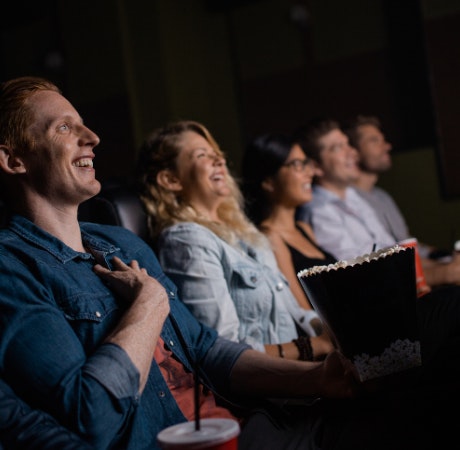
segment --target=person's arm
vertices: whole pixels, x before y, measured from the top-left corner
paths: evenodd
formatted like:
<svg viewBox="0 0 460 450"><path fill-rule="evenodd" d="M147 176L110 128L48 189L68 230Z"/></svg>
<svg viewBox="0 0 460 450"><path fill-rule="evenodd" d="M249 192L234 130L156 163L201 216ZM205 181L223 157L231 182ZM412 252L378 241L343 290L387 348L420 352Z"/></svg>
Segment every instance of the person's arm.
<svg viewBox="0 0 460 450"><path fill-rule="evenodd" d="M270 231L265 232L269 240L279 268L288 281L290 290L296 299L300 307L307 310L313 310L313 309L298 279L292 260L291 254L284 241L278 233ZM331 340L327 333L323 333L310 339L314 358L322 357L334 348ZM285 359L299 359L299 351L296 345L292 345L292 343L286 343L282 346ZM266 348L266 352L273 356L277 356L279 352L276 348ZM321 319L317 318L318 323L318 329L322 329Z"/></svg>
<svg viewBox="0 0 460 450"><path fill-rule="evenodd" d="M226 280L222 263L222 256L217 239L211 232L198 226L191 228L188 223L186 226L168 230L162 236L158 244L158 258L163 269L168 276L177 286L181 299L187 306L198 320L216 330L219 335L235 342L240 340L239 332L240 322Z"/></svg>
<svg viewBox="0 0 460 450"><path fill-rule="evenodd" d="M157 280L147 274L145 268L140 268L137 261L132 261L128 266L115 256L112 261L115 270L111 271L99 265L94 265L94 270L99 276L110 284L110 288L122 296L132 304L116 327L104 342L115 344L124 349L140 373L140 393L144 389L151 365L156 344L160 335L165 320L169 312L168 297L164 288Z"/></svg>
<svg viewBox="0 0 460 450"><path fill-rule="evenodd" d="M354 396L360 388L355 371L350 361L337 352L330 353L323 362L307 362L287 360L272 357L250 350L246 350L239 356L234 365L230 377L230 387L232 391L241 395L300 398L305 397L350 398Z"/></svg>
<svg viewBox="0 0 460 450"><path fill-rule="evenodd" d="M95 273L91 264L85 264L75 274L76 280L84 279L86 284L71 283L72 275L65 265L29 262L28 267L13 256L0 258L0 271L8 275L0 279L0 295L4 320L1 328L3 338L0 342L0 352L5 375L12 386L24 399L56 417L61 417L68 427L84 437L98 448L106 448L122 429L126 426L137 406L142 386L151 363L157 335L169 310L169 298L163 287L149 280L142 288L136 281L131 296L125 296L131 303L118 301ZM143 243L130 241L134 252L152 273L162 274L153 252ZM142 271L128 270L142 275ZM110 330L110 341L105 341ZM62 281L65 274L68 281Z"/></svg>
<svg viewBox="0 0 460 450"><path fill-rule="evenodd" d="M270 231L266 231L265 233L269 239L279 268L288 281L291 290L300 306L306 309L313 309L299 282L292 260L290 252L286 244L278 233Z"/></svg>
<svg viewBox="0 0 460 450"><path fill-rule="evenodd" d="M454 254L451 260L447 263L438 262L434 260L423 258L422 261L423 270L427 284L430 286L439 286L447 284L453 284L460 285L460 255Z"/></svg>
<svg viewBox="0 0 460 450"><path fill-rule="evenodd" d="M22 449L35 450L90 450L92 447L81 439L78 436L62 426L51 416L39 410L32 409L16 395L7 384L0 380L0 442L4 445L6 450Z"/></svg>

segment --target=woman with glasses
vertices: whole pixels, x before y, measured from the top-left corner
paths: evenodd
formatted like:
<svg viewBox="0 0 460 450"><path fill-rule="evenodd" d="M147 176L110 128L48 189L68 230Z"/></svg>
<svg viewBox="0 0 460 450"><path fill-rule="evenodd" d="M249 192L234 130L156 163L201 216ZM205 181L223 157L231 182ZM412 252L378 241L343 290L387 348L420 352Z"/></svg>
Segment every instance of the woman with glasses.
<svg viewBox="0 0 460 450"><path fill-rule="evenodd" d="M305 307L300 307L289 287L287 280L278 269L275 258L266 238L244 215L241 192L227 168L224 155L212 136L202 124L191 121L179 121L154 131L141 148L138 164L138 174L141 187L141 196L150 219L150 229L160 262L165 272L179 288L180 296L199 320L214 328L224 337L249 344L254 348L271 355L293 359L309 360L323 358L333 347L328 337L321 334L321 323L315 311L305 302Z"/></svg>
<svg viewBox="0 0 460 450"><path fill-rule="evenodd" d="M291 289L300 305L306 308L311 307L300 283L296 274L307 267L335 263L336 259L317 245L311 228L307 223L295 221L296 207L312 200L312 182L316 169L313 161L307 157L300 146L288 136L279 134L266 134L256 138L247 145L242 164L243 191L246 202L247 213L250 218L269 239L275 254L278 266L289 282Z"/></svg>

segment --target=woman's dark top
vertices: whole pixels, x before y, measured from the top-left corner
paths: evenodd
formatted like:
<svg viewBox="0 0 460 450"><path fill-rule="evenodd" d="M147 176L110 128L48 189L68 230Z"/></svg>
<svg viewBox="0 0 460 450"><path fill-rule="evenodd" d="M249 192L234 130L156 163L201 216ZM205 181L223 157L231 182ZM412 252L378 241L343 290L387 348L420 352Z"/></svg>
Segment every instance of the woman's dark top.
<svg viewBox="0 0 460 450"><path fill-rule="evenodd" d="M298 251L298 250L291 246L285 241L285 243L289 250L291 254L291 256L296 273L314 266L319 265L326 265L336 263L337 259L331 254L327 252L317 245L299 225L296 225L296 227L301 233L310 243L324 254L326 258L311 258Z"/></svg>

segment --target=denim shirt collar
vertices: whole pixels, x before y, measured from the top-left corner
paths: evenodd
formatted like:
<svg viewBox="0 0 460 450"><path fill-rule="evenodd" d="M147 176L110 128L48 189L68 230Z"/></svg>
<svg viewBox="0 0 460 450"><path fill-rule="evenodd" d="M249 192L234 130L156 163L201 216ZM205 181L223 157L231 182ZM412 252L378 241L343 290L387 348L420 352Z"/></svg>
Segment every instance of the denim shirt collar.
<svg viewBox="0 0 460 450"><path fill-rule="evenodd" d="M13 215L9 224L9 229L34 245L40 247L55 257L59 261L64 264L76 258L89 259L93 258L99 263L104 264L107 255L111 254L119 250L119 248L102 240L95 238L81 229L82 239L85 247L90 248L93 253L79 252L74 250L52 235L45 231L23 216L17 215Z"/></svg>

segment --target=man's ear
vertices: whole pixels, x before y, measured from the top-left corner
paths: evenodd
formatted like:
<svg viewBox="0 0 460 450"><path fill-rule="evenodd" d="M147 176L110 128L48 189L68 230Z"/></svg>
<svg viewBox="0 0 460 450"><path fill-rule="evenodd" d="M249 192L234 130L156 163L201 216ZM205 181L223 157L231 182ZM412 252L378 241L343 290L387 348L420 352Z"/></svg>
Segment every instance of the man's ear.
<svg viewBox="0 0 460 450"><path fill-rule="evenodd" d="M318 162L315 161L313 162L314 166L314 177L318 178L322 178L324 176L324 172L322 168L320 166Z"/></svg>
<svg viewBox="0 0 460 450"><path fill-rule="evenodd" d="M0 168L5 172L11 174L21 173L25 173L26 169L21 159L13 155L9 147L5 145L0 145Z"/></svg>
<svg viewBox="0 0 460 450"><path fill-rule="evenodd" d="M268 177L262 181L261 185L263 189L264 190L270 193L274 191L274 186L273 179L272 177Z"/></svg>
<svg viewBox="0 0 460 450"><path fill-rule="evenodd" d="M170 191L181 191L183 188L181 183L178 177L169 169L164 169L159 171L156 177L156 182L157 180L158 185Z"/></svg>

